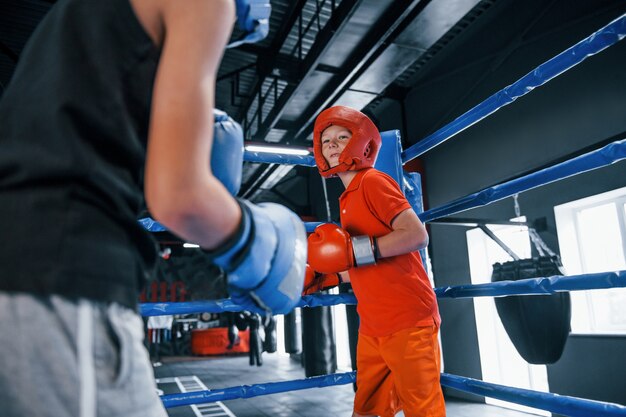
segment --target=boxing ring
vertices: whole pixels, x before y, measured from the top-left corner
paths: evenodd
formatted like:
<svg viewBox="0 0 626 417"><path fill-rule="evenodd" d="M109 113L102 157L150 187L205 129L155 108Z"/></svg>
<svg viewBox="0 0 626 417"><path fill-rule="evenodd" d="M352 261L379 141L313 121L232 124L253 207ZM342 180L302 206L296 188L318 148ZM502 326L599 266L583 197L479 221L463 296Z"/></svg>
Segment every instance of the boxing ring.
<svg viewBox="0 0 626 417"><path fill-rule="evenodd" d="M505 106L549 81L595 54L622 40L626 35L626 13L568 49L539 66L516 82L494 94L453 121L402 152L401 159L403 164L425 153ZM418 214L423 223L474 208L487 205L522 192L573 176L610 165L626 158L626 138L593 151L527 175L487 188ZM614 404L574 397L509 387L460 376L441 373L441 385L472 394L493 398L569 416L626 416L626 405ZM539 277L514 281L503 281L484 284L453 286L434 289L438 298L499 297L517 295L548 294L575 291L626 287L626 271L610 272L578 275ZM355 371L296 380L243 386L180 394L163 395L161 399L166 408L265 395L297 390L354 383L356 379ZM228 299L214 301L171 303L145 303L140 306L141 315L148 316L213 312L239 311L243 309ZM314 157L256 153L245 151L245 161L315 166ZM357 303L353 294L330 295L322 294L303 296L297 307L314 307ZM167 230L152 219L140 219L144 227L152 232ZM311 232L319 223L306 223L307 231Z"/></svg>

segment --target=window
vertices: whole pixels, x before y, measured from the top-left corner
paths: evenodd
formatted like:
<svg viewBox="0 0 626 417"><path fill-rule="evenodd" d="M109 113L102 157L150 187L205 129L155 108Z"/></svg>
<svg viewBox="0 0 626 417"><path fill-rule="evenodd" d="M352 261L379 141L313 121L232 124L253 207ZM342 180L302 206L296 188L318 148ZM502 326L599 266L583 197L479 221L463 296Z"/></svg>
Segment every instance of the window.
<svg viewBox="0 0 626 417"><path fill-rule="evenodd" d="M622 270L626 270L626 187L564 204L554 207L561 256L566 272L570 275ZM585 334L626 334L626 288L616 288L607 290L571 291L572 305L572 333Z"/></svg>

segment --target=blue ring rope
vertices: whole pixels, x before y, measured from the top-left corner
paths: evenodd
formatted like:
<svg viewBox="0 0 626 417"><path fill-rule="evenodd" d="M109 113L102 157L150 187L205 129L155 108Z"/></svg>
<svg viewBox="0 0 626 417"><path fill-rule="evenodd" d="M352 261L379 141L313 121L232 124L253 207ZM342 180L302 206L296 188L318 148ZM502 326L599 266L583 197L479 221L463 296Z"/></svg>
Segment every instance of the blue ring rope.
<svg viewBox="0 0 626 417"><path fill-rule="evenodd" d="M417 157L444 142L519 98L575 66L591 56L622 40L626 34L626 13L568 49L539 66L516 82L494 94L453 121L402 152L402 158L403 164Z"/></svg>
<svg viewBox="0 0 626 417"><path fill-rule="evenodd" d="M557 276L533 278L516 281L505 281L474 285L466 285L434 288L438 298L463 298L516 295L551 294L558 292L626 287L626 271L611 272L565 276ZM140 315L145 316L153 316L177 314L192 314L206 312L217 313L227 311L242 311L242 307L234 303L229 299L207 301L183 302L144 303L140 305ZM352 294L341 294L337 295L322 294L304 296L296 307L309 307L330 306L344 304L356 304L356 297Z"/></svg>
<svg viewBox="0 0 626 417"><path fill-rule="evenodd" d="M597 150L579 156L558 164L506 182L482 190L460 198L442 206L423 212L418 215L423 222L425 222L474 208L486 205L505 198L509 196L576 175L603 167L617 162L626 158L626 140L620 140L609 144ZM149 231L156 232L167 230L164 226L150 218L144 218L139 220L143 227ZM305 222L307 232L311 232L322 222Z"/></svg>
<svg viewBox="0 0 626 417"><path fill-rule="evenodd" d="M152 218L146 217L147 218L142 218L137 221L147 230L151 232L158 232L167 231L167 228ZM306 233L312 233L316 227L324 222L305 222Z"/></svg>
<svg viewBox="0 0 626 417"><path fill-rule="evenodd" d="M626 287L626 271L609 272L566 276L555 276L525 279L516 281L502 281L482 284L441 287L435 288L435 293L438 298L457 298L494 297L514 295L531 295L552 294L560 292Z"/></svg>
<svg viewBox="0 0 626 417"><path fill-rule="evenodd" d="M614 163L626 158L626 140L621 140L609 144L597 150L579 156L558 164L506 182L482 190L455 200L442 206L423 212L418 215L422 221L426 222L473 208L483 206L516 194L572 176L603 167Z"/></svg>
<svg viewBox="0 0 626 417"><path fill-rule="evenodd" d="M573 417L626 416L626 407L622 405L591 400L568 396L510 387L465 377L441 373L441 384L447 387L482 396L498 399Z"/></svg>
<svg viewBox="0 0 626 417"><path fill-rule="evenodd" d="M244 310L244 308L232 302L230 298L217 300L185 302L140 303L140 314L145 317L152 316L180 314L194 314L206 312L214 313L218 313L226 311L231 312L236 312ZM352 294L341 294L337 295L321 294L304 296L295 307L310 307L329 306L345 304L356 304L356 297Z"/></svg>
<svg viewBox="0 0 626 417"><path fill-rule="evenodd" d="M335 374L313 377L297 380L240 386L222 389L210 390L179 394L171 394L161 396L165 408L187 405L254 397L264 395L314 388L318 388L353 383L356 379L356 372L349 372L347 373Z"/></svg>
<svg viewBox="0 0 626 417"><path fill-rule="evenodd" d="M442 373L441 378L441 385L477 395L494 398L574 417L601 416L626 416L626 407L618 404L608 403L580 398L511 387L490 383L475 379ZM356 372L346 372L297 380L260 384L246 385L221 389L209 390L186 393L165 395L161 396L165 408L253 397L305 389L326 387L353 383L356 379Z"/></svg>

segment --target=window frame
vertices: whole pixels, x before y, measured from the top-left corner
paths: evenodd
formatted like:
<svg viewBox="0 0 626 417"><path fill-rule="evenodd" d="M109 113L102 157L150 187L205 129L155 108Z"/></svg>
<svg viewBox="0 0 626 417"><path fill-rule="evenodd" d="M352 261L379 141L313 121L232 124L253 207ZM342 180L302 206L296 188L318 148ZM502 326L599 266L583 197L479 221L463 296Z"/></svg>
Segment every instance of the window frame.
<svg viewBox="0 0 626 417"><path fill-rule="evenodd" d="M612 204L617 213L617 219L619 227L623 260L626 264L626 187L617 189L572 201L554 207L554 211L561 256L567 275L573 275L591 273L586 264L582 242L580 219L579 214L584 210L608 204ZM611 336L626 337L626 328L612 331L597 325L595 319L596 314L595 301L601 293L606 294L610 291L626 291L626 289L610 289L606 290L591 290L572 293L572 313L588 317L588 320L579 322L580 327L585 327L585 329L572 328L572 335L597 336ZM584 313L573 309L585 308ZM579 301L584 296L584 302ZM575 244L571 244L572 240L575 240Z"/></svg>

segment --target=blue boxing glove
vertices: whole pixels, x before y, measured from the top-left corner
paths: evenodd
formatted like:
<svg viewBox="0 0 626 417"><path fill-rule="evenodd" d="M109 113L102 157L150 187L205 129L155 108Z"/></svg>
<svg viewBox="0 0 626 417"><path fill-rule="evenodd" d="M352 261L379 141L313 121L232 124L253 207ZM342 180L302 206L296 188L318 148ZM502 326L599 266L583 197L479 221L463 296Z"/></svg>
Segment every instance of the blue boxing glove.
<svg viewBox="0 0 626 417"><path fill-rule="evenodd" d="M300 300L303 287L307 253L307 239L304 225L297 215L285 207L274 203L263 203L256 205L244 200L238 200L242 211L242 220L238 229L222 249L209 254L215 263L226 271L229 290L233 301L248 310L262 313L285 314L292 310Z"/></svg>
<svg viewBox="0 0 626 417"><path fill-rule="evenodd" d="M245 38L227 45L227 48L233 48L245 43L255 43L265 38L269 32L269 18L271 14L271 5L269 0L236 0L237 18L239 26L246 34Z"/></svg>
<svg viewBox="0 0 626 417"><path fill-rule="evenodd" d="M241 187L244 147L244 136L241 126L221 110L214 109L214 134L211 158L211 168L214 175L227 189L231 195L235 196Z"/></svg>

